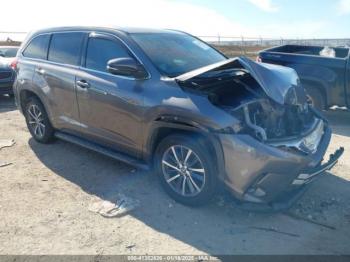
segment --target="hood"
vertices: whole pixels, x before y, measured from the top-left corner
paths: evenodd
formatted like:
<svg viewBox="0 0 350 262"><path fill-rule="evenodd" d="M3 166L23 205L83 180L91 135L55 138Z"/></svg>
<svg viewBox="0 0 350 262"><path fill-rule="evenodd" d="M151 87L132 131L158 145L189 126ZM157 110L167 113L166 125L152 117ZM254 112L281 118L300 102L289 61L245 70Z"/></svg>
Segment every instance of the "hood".
<svg viewBox="0 0 350 262"><path fill-rule="evenodd" d="M294 69L286 67L262 63L257 63L245 57L240 57L238 58L232 58L221 62L206 66L184 74L179 76L174 79L181 82L185 82L216 69L222 68L226 69L231 67L237 69L241 68L249 72L252 77L256 80L268 97L280 104L285 104L287 97L291 90L299 85L299 79L297 74Z"/></svg>

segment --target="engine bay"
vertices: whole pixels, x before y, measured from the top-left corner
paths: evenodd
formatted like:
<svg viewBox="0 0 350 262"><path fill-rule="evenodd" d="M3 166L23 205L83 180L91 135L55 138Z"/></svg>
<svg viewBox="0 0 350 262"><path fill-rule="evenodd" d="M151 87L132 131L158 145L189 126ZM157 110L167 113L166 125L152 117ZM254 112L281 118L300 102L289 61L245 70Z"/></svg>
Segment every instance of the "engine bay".
<svg viewBox="0 0 350 262"><path fill-rule="evenodd" d="M291 88L286 96L285 104L281 105L271 99L262 89L257 81L245 69L226 69L219 72L210 72L210 74L203 75L183 84L187 88L193 89L206 96L212 104L224 110L237 118L243 125L243 129L239 132L249 134L262 141L266 141L283 139L300 136L306 130L312 127L314 115L306 102L306 95L301 86Z"/></svg>

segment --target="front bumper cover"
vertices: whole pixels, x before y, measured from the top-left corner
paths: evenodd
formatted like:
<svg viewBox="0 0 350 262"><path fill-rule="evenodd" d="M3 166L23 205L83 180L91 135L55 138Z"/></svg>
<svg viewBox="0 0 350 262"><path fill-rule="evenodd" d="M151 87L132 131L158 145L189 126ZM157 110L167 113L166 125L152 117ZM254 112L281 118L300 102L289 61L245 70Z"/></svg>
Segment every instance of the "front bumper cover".
<svg viewBox="0 0 350 262"><path fill-rule="evenodd" d="M287 210L292 207L293 204L301 198L308 188L309 184L326 172L330 170L337 164L339 159L344 152L344 148L342 147L330 155L328 162L318 166L318 167L306 170L295 179L292 184L294 187L280 195L278 199L269 203L259 204L255 203L243 202L239 202L238 206L243 209L249 211L274 212L278 212Z"/></svg>
<svg viewBox="0 0 350 262"><path fill-rule="evenodd" d="M238 199L247 202L271 206L278 200L284 199L288 195L287 199L291 199L300 194L304 187L317 177L333 167L344 152L344 148L341 148L331 155L330 160L325 164L321 165L331 139L331 130L326 123L323 136L319 144L316 152L312 154L306 154L296 151L287 151L270 145L264 144L247 135L220 135L221 144L223 149L225 172L224 182L231 190ZM282 206L290 206L288 205L279 205Z"/></svg>
<svg viewBox="0 0 350 262"><path fill-rule="evenodd" d="M315 168L305 170L293 181L292 185L301 185L308 184L311 182L320 175L327 171L331 170L338 162L339 158L341 157L344 152L344 148L342 147L341 147L332 154L330 155L329 160L328 162Z"/></svg>

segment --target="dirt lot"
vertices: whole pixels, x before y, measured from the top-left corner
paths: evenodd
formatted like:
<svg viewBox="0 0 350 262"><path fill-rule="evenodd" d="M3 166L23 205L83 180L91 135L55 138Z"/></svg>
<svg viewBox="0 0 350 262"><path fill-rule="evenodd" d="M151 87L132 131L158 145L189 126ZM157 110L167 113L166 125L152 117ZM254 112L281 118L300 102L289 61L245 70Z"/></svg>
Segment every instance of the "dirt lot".
<svg viewBox="0 0 350 262"><path fill-rule="evenodd" d="M333 171L316 181L302 199L288 213L270 214L260 214L247 212L239 209L228 193L222 193L206 207L193 209L174 203L161 189L154 175L138 171L131 167L95 153L61 141L48 145L37 144L30 136L21 114L15 108L12 100L5 96L0 98L0 139L15 139L16 143L13 147L0 149L0 161L14 163L9 166L0 168L0 254L195 254L350 254L350 113L338 111L327 114L333 124L334 134L330 151L344 145L348 151ZM117 218L108 219L89 211L89 206L98 199L113 200L118 192L140 201L140 206L128 215Z"/></svg>
<svg viewBox="0 0 350 262"><path fill-rule="evenodd" d="M259 51L263 50L261 49L266 49L270 47L271 46L264 46L266 47L258 46L244 46L224 45L214 45L214 47L221 51L223 53L228 57L246 56L255 61Z"/></svg>

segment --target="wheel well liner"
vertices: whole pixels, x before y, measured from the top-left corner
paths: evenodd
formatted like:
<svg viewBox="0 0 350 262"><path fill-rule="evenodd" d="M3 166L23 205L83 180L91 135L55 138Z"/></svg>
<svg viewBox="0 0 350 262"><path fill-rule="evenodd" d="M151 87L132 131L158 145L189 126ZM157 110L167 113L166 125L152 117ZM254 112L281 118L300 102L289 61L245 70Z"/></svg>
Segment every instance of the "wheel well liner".
<svg viewBox="0 0 350 262"><path fill-rule="evenodd" d="M153 157L157 147L162 140L166 137L173 134L182 134L194 137L204 144L205 147L209 149L209 153L214 157L215 167L219 174L224 174L224 169L223 171L224 163L223 150L217 138L210 132L206 132L202 129L197 128L186 124L182 124L166 123L158 122L156 127L153 128L152 134L148 140L146 148L146 152L147 156L145 157L149 163L153 164Z"/></svg>
<svg viewBox="0 0 350 262"><path fill-rule="evenodd" d="M52 119L50 110L47 109L49 109L44 102L37 93L31 90L25 89L24 89L19 92L19 106L22 113L24 112L26 103L30 98L34 97L38 99L42 104L51 122Z"/></svg>
<svg viewBox="0 0 350 262"><path fill-rule="evenodd" d="M19 104L22 112L24 111L26 103L31 97L35 97L41 101L40 97L35 93L33 91L25 90L21 90L19 96Z"/></svg>

